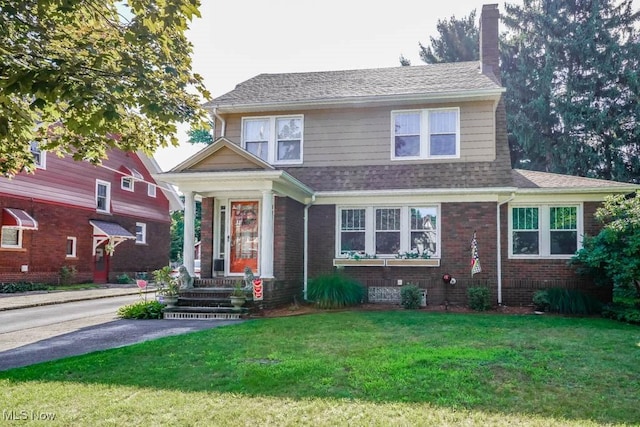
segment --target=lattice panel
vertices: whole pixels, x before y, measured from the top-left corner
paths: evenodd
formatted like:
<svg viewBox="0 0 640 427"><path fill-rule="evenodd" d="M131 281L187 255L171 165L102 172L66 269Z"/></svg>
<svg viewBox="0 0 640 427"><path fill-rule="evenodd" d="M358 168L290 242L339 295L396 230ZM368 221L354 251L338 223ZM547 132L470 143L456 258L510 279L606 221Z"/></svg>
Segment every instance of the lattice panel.
<svg viewBox="0 0 640 427"><path fill-rule="evenodd" d="M401 300L401 287L368 287L368 299L370 303L379 303L400 304Z"/></svg>

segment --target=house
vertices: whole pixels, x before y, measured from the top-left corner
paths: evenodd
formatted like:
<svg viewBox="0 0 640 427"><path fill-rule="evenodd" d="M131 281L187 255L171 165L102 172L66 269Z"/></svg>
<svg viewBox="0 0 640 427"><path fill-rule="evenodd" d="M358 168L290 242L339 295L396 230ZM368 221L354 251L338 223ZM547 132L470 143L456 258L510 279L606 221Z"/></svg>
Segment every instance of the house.
<svg viewBox="0 0 640 427"><path fill-rule="evenodd" d="M170 210L183 208L180 200L172 187L154 180L152 174L160 171L156 162L145 154L112 150L100 166L73 160L70 156L60 157L40 150L34 142L31 149L37 164L36 174L21 173L12 178L0 178L0 207L2 214L0 254L0 282L23 282L58 283L67 279L76 282L115 283L117 276L127 273L131 278L138 272L147 272L169 264L170 224Z"/></svg>
<svg viewBox="0 0 640 427"><path fill-rule="evenodd" d="M207 286L225 278L239 277L248 266L264 281L264 305L290 304L294 295L304 294L309 279L340 268L366 285L370 301L398 300L400 284L413 283L426 290L431 303L465 301L467 286L482 285L491 287L495 302L511 305L530 304L535 290L553 286L579 287L607 299L607 290L594 288L589 281L577 277L566 261L580 248L583 235L598 232L593 214L607 194L634 192L636 185L524 170L512 170L506 131L506 116L498 63L498 5L484 5L481 16L480 61L377 69L257 75L207 104L215 120L215 142L157 178L178 186L185 195L185 248L193 245L193 200L197 197L202 199L201 246L202 284ZM472 240L479 265L472 273ZM184 258L188 267L194 261Z"/></svg>

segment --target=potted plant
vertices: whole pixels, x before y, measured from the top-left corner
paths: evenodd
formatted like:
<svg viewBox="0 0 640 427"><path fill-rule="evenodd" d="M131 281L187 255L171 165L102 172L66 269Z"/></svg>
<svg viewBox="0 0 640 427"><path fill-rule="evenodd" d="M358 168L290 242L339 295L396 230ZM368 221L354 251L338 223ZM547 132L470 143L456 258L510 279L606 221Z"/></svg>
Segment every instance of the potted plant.
<svg viewBox="0 0 640 427"><path fill-rule="evenodd" d="M168 306L166 307L172 307L176 305L178 299L180 286L176 278L172 277L172 271L169 266L165 266L162 268L154 271L153 274L154 280L156 284L157 293L162 297L162 302Z"/></svg>
<svg viewBox="0 0 640 427"><path fill-rule="evenodd" d="M238 281L235 286L230 296L230 301L235 311L240 311L242 306L246 303L246 294L244 290L241 285L242 282Z"/></svg>

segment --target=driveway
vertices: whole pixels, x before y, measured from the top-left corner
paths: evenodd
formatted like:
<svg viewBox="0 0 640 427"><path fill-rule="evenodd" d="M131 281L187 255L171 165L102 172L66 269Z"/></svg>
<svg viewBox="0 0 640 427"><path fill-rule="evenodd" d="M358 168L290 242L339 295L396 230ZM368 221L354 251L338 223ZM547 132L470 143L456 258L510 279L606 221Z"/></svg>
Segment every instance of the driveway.
<svg viewBox="0 0 640 427"><path fill-rule="evenodd" d="M0 370L5 370L76 355L84 354L96 351L125 346L166 336L182 334L242 322L241 320L126 320L123 319L81 328L71 332L42 340L20 347L5 351L0 353Z"/></svg>

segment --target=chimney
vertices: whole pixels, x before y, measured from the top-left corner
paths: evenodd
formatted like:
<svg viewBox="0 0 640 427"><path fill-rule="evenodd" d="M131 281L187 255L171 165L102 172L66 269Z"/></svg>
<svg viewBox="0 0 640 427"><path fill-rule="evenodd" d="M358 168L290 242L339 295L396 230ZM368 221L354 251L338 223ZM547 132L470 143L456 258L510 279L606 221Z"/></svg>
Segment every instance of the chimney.
<svg viewBox="0 0 640 427"><path fill-rule="evenodd" d="M499 82L501 82L499 66L498 28L499 24L499 16L498 4L483 5L480 17L480 47L480 53L481 73L495 76Z"/></svg>

